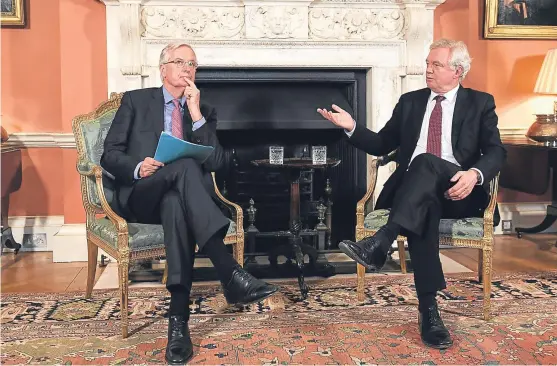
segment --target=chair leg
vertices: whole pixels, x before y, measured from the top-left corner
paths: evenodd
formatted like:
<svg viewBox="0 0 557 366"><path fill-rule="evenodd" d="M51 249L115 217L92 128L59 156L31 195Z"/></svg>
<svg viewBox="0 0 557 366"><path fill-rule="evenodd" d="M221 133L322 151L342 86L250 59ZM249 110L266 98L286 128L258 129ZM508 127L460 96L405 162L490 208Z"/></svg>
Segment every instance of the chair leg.
<svg viewBox="0 0 557 366"><path fill-rule="evenodd" d="M168 276L168 263L169 262L165 261L165 265L162 280L162 284L166 285Z"/></svg>
<svg viewBox="0 0 557 366"><path fill-rule="evenodd" d="M365 295L364 297L365 276L365 271L366 271L365 267L360 264L357 264L357 297L358 301L364 301Z"/></svg>
<svg viewBox="0 0 557 366"><path fill-rule="evenodd" d="M483 307L484 320L489 320L491 317L491 291L492 269L492 252L491 248L487 249L483 249L483 279L483 290L484 294Z"/></svg>
<svg viewBox="0 0 557 366"><path fill-rule="evenodd" d="M244 264L244 238L242 237L241 239L237 239L236 243L233 244L233 255L237 262L242 268Z"/></svg>
<svg viewBox="0 0 557 366"><path fill-rule="evenodd" d="M121 315L122 335L123 339L128 337L128 272L129 268L128 258L125 258L118 263L119 276L120 298L120 311Z"/></svg>
<svg viewBox="0 0 557 366"><path fill-rule="evenodd" d="M406 274L407 272L406 262L405 253L404 240L397 240L398 249L400 262L401 269L401 273Z"/></svg>
<svg viewBox="0 0 557 366"><path fill-rule="evenodd" d="M90 298L92 294L96 273L97 262L98 250L98 246L94 244L91 240L87 240L88 254L88 271L85 297Z"/></svg>

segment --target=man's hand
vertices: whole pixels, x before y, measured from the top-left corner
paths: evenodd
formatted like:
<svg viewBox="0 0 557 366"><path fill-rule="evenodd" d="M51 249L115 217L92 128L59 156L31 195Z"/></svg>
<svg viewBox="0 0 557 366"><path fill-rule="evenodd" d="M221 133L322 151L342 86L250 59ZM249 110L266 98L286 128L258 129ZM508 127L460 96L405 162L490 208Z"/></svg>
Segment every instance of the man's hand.
<svg viewBox="0 0 557 366"><path fill-rule="evenodd" d="M202 117L200 109L200 92L192 80L185 78L188 85L185 89L184 95L186 96L186 103L188 107L189 112L193 122L199 121Z"/></svg>
<svg viewBox="0 0 557 366"><path fill-rule="evenodd" d="M452 200L461 200L467 197L472 191L474 187L478 181L478 175L476 171L472 170L466 171L459 171L451 178L451 182L458 182L448 190L444 194L445 198Z"/></svg>
<svg viewBox="0 0 557 366"><path fill-rule="evenodd" d="M355 123L351 115L333 103L332 109L339 113L334 113L325 109L318 108L317 111L319 113L326 119L330 121L336 125L343 128L348 131L354 130Z"/></svg>
<svg viewBox="0 0 557 366"><path fill-rule="evenodd" d="M143 178L147 177L155 173L160 167L164 166L164 164L155 160L154 159L150 157L146 157L140 167L139 172L140 177Z"/></svg>

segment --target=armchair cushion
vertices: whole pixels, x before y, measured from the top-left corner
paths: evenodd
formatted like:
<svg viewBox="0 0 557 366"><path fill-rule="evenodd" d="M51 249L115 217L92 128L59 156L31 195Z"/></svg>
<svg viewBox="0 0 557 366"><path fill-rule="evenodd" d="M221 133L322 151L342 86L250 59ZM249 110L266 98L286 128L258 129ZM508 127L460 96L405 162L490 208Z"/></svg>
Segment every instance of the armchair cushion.
<svg viewBox="0 0 557 366"><path fill-rule="evenodd" d="M161 225L142 224L134 223L128 223L129 243L130 252L140 251L164 247L164 233ZM117 249L117 231L113 223L107 218L101 218L91 222L89 229L97 236ZM230 224L226 235L232 235L236 234L236 223L230 220Z"/></svg>
<svg viewBox="0 0 557 366"><path fill-rule="evenodd" d="M442 219L439 226L440 236L464 239L479 239L484 236L483 218L479 218L473 217L474 218L452 219ZM364 229L375 231L387 223L388 218L390 211L389 209L383 209L370 212L364 219Z"/></svg>
<svg viewBox="0 0 557 366"><path fill-rule="evenodd" d="M80 159L77 167L79 172L86 172L92 170L92 164L99 165L104 148L104 141L109 130L116 111L116 109L113 109L93 120L83 124L81 130L84 146L85 156ZM98 207L101 206L96 187L95 178L90 175L87 180L89 198L92 203ZM109 204L112 202L114 194L111 188L104 186L105 197ZM103 173L108 175L103 169Z"/></svg>

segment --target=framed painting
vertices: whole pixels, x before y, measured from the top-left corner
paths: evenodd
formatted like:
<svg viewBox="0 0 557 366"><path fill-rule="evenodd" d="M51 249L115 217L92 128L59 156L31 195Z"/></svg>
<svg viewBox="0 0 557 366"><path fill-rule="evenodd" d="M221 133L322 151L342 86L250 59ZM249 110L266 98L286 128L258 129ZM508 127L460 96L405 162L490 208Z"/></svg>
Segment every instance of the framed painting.
<svg viewBox="0 0 557 366"><path fill-rule="evenodd" d="M25 26L25 0L0 0L0 4L1 16L0 21L2 26Z"/></svg>
<svg viewBox="0 0 557 366"><path fill-rule="evenodd" d="M525 39L557 39L557 0L485 0L484 31L484 38L490 38Z"/></svg>

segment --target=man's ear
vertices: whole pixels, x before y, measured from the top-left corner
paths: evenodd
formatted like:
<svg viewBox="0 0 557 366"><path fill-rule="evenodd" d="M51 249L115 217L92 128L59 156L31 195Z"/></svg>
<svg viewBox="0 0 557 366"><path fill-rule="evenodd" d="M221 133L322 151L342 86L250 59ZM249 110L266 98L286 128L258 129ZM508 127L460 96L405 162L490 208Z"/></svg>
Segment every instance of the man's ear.
<svg viewBox="0 0 557 366"><path fill-rule="evenodd" d="M160 68L160 73L163 79L166 77L166 67L165 65L161 65Z"/></svg>
<svg viewBox="0 0 557 366"><path fill-rule="evenodd" d="M462 75L463 74L463 70L462 66L458 66L455 71L455 76L456 78L460 78Z"/></svg>

